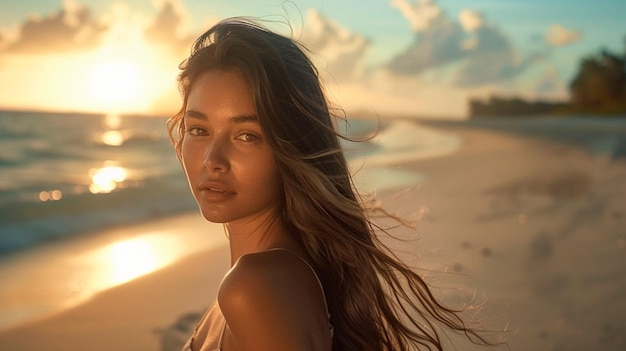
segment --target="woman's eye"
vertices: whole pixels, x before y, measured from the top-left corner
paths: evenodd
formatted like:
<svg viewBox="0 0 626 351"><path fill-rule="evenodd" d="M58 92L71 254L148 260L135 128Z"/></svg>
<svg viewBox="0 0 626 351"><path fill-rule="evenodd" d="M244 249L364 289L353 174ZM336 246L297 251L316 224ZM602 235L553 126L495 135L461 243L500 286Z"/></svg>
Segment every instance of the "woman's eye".
<svg viewBox="0 0 626 351"><path fill-rule="evenodd" d="M206 135L208 134L206 130L202 128L196 127L192 127L188 129L187 128L187 133L196 136Z"/></svg>
<svg viewBox="0 0 626 351"><path fill-rule="evenodd" d="M260 139L257 135L249 133L242 133L235 139L246 142L255 142L259 140Z"/></svg>

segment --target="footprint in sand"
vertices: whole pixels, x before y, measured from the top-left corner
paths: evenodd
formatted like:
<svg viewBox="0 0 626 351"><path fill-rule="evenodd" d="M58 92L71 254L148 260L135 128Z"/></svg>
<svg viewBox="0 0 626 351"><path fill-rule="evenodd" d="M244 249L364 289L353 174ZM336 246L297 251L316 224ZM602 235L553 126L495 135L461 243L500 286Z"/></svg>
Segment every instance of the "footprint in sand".
<svg viewBox="0 0 626 351"><path fill-rule="evenodd" d="M155 331L160 337L160 351L180 351L192 333L195 327L202 315L202 313L192 312L183 315L178 318L175 323L164 329L159 329Z"/></svg>
<svg viewBox="0 0 626 351"><path fill-rule="evenodd" d="M531 281L531 289L536 295L543 296L557 294L561 292L565 289L572 285L571 279L568 275L560 274L542 274Z"/></svg>
<svg viewBox="0 0 626 351"><path fill-rule="evenodd" d="M554 249L554 245L553 240L547 233L541 233L535 237L531 243L531 257L535 259L544 259L550 257Z"/></svg>

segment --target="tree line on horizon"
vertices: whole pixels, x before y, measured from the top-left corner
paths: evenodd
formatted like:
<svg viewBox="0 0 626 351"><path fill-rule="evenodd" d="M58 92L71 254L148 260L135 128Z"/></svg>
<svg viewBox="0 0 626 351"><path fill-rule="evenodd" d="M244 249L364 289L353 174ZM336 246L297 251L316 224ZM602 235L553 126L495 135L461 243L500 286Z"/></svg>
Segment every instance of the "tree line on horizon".
<svg viewBox="0 0 626 351"><path fill-rule="evenodd" d="M486 101L479 99L469 99L470 117L498 117L528 115L594 114L599 115L622 114L626 113L626 36L624 54L615 53L603 48L597 53L582 58L579 64L578 70L569 84L570 97L569 101L559 102L537 101L530 101L517 97L508 98L492 96Z"/></svg>

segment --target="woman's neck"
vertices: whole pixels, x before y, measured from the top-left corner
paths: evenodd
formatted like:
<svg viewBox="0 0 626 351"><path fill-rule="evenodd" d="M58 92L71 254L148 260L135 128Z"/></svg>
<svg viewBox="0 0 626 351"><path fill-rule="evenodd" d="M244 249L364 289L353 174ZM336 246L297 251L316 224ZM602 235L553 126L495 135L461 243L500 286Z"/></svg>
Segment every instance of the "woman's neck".
<svg viewBox="0 0 626 351"><path fill-rule="evenodd" d="M299 252L300 245L293 237L282 220L277 218L272 219L254 223L243 223L239 222L226 224L226 229L229 237L231 256L231 266L242 256L248 254L266 251L270 249L279 247L284 248L291 248Z"/></svg>

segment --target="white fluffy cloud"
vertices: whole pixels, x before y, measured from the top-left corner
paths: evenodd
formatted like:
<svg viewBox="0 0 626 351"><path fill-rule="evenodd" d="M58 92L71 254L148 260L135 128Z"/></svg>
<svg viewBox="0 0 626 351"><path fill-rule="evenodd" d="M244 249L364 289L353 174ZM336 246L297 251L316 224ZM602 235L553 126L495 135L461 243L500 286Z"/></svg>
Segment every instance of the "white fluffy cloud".
<svg viewBox="0 0 626 351"><path fill-rule="evenodd" d="M346 28L331 20L315 10L311 9L307 11L306 24L300 40L311 50L316 54L313 58L318 66L329 73L335 80L345 80L359 76L362 72L363 59L370 45L369 41L361 35L351 32Z"/></svg>
<svg viewBox="0 0 626 351"><path fill-rule="evenodd" d="M420 27L418 31L414 29L414 34L413 43L403 52L397 54L387 66L394 73L405 75L413 75L434 67L442 66L459 59L464 55L462 44L464 37L463 30L458 24L451 21L444 15L440 15L430 20L427 26ZM420 11L417 7L414 12L409 14L402 12L410 23L412 17L419 17ZM422 8L426 11L432 11L427 8Z"/></svg>
<svg viewBox="0 0 626 351"><path fill-rule="evenodd" d="M97 18L93 17L89 8L72 0L64 0L61 9L44 17L32 16L24 20L13 36L0 35L0 48L6 53L32 54L63 53L97 50L105 45L115 42L122 45L126 42L132 42L134 46L139 41L146 39L150 45L167 48L172 54L184 55L195 37L185 33L190 19L179 0L154 0L153 4L158 12L153 16L133 12L125 2L114 2L108 12Z"/></svg>
<svg viewBox="0 0 626 351"><path fill-rule="evenodd" d="M475 11L469 10L463 10L459 15L459 20L464 29L468 32L472 32L482 27L485 22L483 16L479 13Z"/></svg>
<svg viewBox="0 0 626 351"><path fill-rule="evenodd" d="M155 6L159 10L146 29L144 33L145 37L151 44L167 48L181 54L188 52L190 46L193 42L196 36L187 34L186 30L190 21L189 15L179 0L161 0L157 1L153 1Z"/></svg>
<svg viewBox="0 0 626 351"><path fill-rule="evenodd" d="M443 14L441 9L435 4L434 0L419 0L413 4L408 0L390 0L390 5L398 9L409 22L413 31L416 32L420 32L428 29L432 25L431 23L441 19L443 19Z"/></svg>
<svg viewBox="0 0 626 351"><path fill-rule="evenodd" d="M464 9L459 15L458 21L453 20L432 0L419 0L414 6L407 0L390 0L391 5L399 9L412 26L414 33L413 42L406 50L396 55L387 65L387 69L398 75L413 76L422 74L426 71L434 69L444 69L451 70L449 83L464 87L475 86L510 79L522 73L537 57L519 59L508 38L495 26L489 23L479 12Z"/></svg>
<svg viewBox="0 0 626 351"><path fill-rule="evenodd" d="M9 52L38 54L56 52L81 51L96 48L100 43L100 38L107 28L92 17L88 8L77 4L73 1L69 0L63 2L62 9L43 18L33 16L25 20L18 29L17 39L7 44L5 50Z"/></svg>
<svg viewBox="0 0 626 351"><path fill-rule="evenodd" d="M552 24L549 28L546 34L545 38L545 42L551 46L565 46L576 42L580 40L581 36L579 32L568 29L563 26L559 24Z"/></svg>

